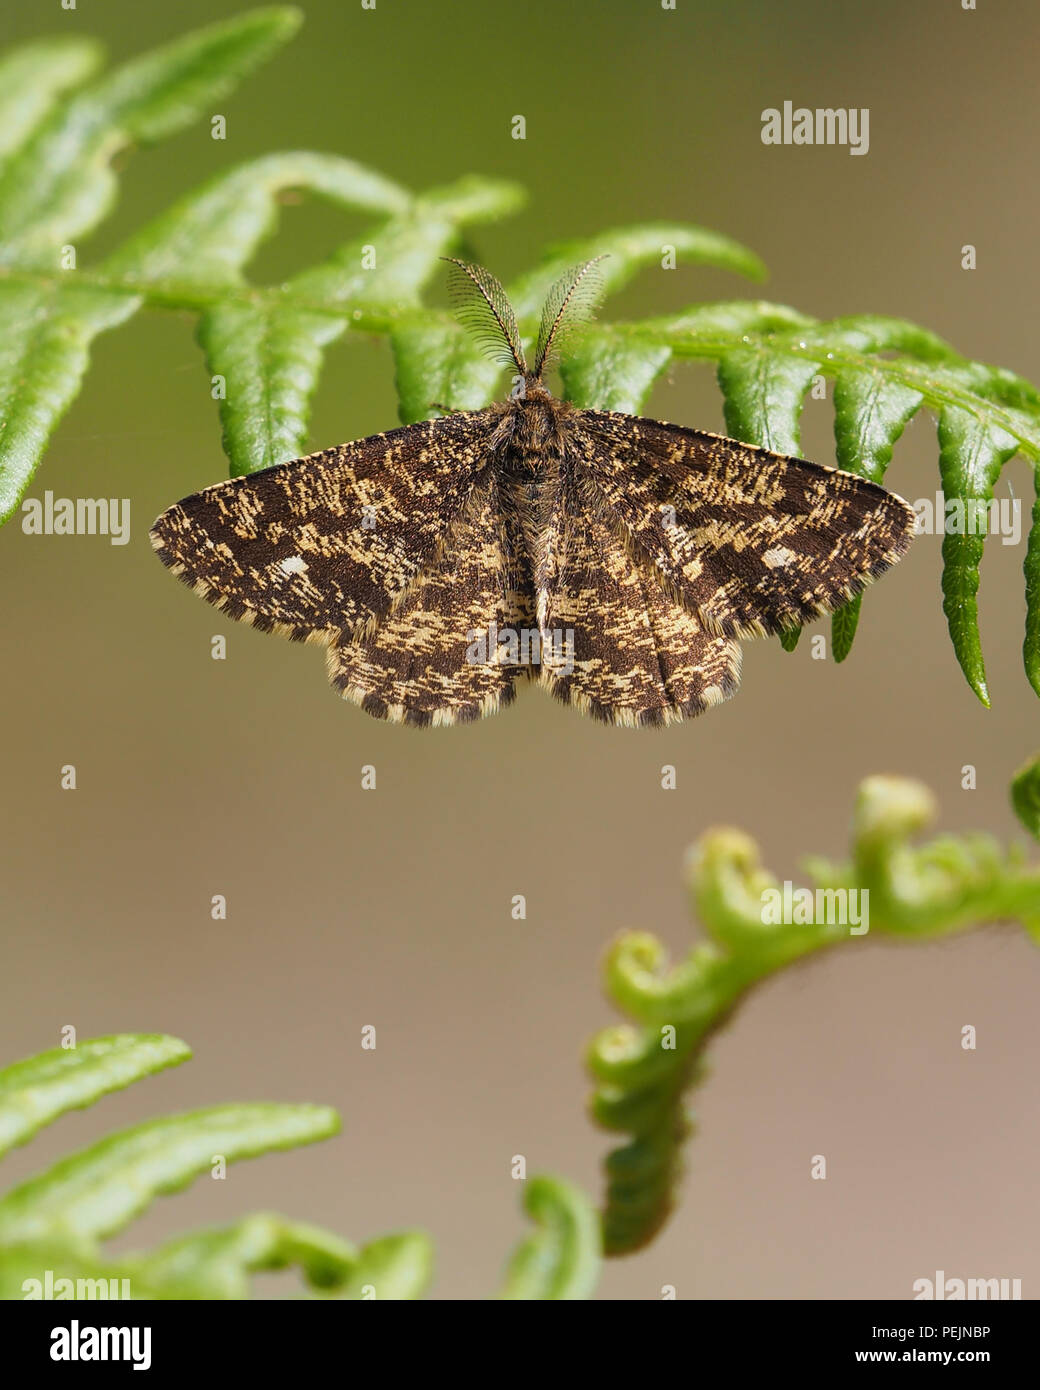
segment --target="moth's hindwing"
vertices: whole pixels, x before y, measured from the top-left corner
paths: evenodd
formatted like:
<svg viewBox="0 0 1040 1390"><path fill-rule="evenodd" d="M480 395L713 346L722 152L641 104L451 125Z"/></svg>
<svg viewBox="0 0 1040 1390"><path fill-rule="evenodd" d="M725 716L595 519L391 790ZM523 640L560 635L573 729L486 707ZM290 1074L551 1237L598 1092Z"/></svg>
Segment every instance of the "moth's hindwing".
<svg viewBox="0 0 1040 1390"><path fill-rule="evenodd" d="M648 560L673 595L715 631L740 638L778 632L808 621L841 605L897 561L910 545L914 512L900 497L849 473L780 455L719 436L621 414L584 411L575 422L571 439L582 473L600 491L637 554Z"/></svg>
<svg viewBox="0 0 1040 1390"><path fill-rule="evenodd" d="M393 430L209 487L182 500L158 517L150 535L160 558L189 586L234 619L296 639L327 642L341 632L356 634L369 631L411 587L443 541L446 528L460 514L486 461L487 420L483 412L457 414Z"/></svg>
<svg viewBox="0 0 1040 1390"><path fill-rule="evenodd" d="M542 627L541 681L556 696L595 718L621 725L667 724L702 712L732 696L740 684L740 647L733 639L706 631L696 616L671 599L649 567L638 565L605 516L580 503L566 487L561 494L558 555L539 598Z"/></svg>
<svg viewBox="0 0 1040 1390"><path fill-rule="evenodd" d="M476 490L447 535L440 558L369 638L335 643L328 650L329 678L342 694L376 717L419 725L453 724L490 714L514 698L516 680L531 674L532 665L522 659L537 631L532 590L516 537L510 537L493 481Z"/></svg>

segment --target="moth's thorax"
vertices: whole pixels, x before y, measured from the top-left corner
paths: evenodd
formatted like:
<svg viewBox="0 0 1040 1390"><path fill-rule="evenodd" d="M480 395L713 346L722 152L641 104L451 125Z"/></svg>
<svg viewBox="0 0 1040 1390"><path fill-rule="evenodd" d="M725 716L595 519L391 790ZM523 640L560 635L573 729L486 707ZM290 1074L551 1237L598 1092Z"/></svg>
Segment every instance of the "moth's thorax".
<svg viewBox="0 0 1040 1390"><path fill-rule="evenodd" d="M563 455L565 445L566 421L572 408L552 395L537 379L529 377L524 380L522 391L511 397L502 407L503 415L497 431L500 452L504 463L513 469L538 468Z"/></svg>

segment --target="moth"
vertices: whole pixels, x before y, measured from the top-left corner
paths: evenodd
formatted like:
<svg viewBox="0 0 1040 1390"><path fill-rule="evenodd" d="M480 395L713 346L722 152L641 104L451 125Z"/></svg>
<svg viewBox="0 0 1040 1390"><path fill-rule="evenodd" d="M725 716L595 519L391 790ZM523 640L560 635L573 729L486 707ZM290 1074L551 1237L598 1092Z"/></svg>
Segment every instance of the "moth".
<svg viewBox="0 0 1040 1390"><path fill-rule="evenodd" d="M701 713L733 695L740 681L740 639L788 630L844 603L904 554L913 532L914 513L903 499L852 474L716 435L626 414L579 408L551 394L542 378L569 330L588 316L596 298L597 258L568 272L548 292L530 368L515 314L499 281L482 267L452 259L454 282L469 291L459 317L516 371L510 396L482 410L452 412L208 487L162 512L150 533L160 560L230 619L326 648L329 679L343 695L377 718L425 726L467 721L499 710L529 678L585 714L619 725L663 724Z"/></svg>

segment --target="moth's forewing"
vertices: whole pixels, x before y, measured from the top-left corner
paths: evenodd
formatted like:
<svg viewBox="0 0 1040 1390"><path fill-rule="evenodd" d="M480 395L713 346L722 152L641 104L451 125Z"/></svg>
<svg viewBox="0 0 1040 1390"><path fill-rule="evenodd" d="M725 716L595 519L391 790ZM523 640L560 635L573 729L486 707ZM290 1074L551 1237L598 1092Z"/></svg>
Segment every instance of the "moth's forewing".
<svg viewBox="0 0 1040 1390"><path fill-rule="evenodd" d="M328 651L329 678L342 694L376 717L420 725L442 725L470 720L491 713L514 698L516 681L533 673L530 661L518 659L530 654L530 634L537 634L533 594L523 558L508 532L493 479L474 491L463 513L450 528L439 559L369 638L333 644Z"/></svg>
<svg viewBox="0 0 1040 1390"><path fill-rule="evenodd" d="M234 619L299 640L329 641L334 634L367 632L405 595L442 544L447 527L460 515L479 475L487 468L486 442L489 426L484 412L460 413L387 432L204 489L168 509L156 520L150 535L161 560L198 593Z"/></svg>
<svg viewBox="0 0 1040 1390"><path fill-rule="evenodd" d="M583 503L577 483L571 479L561 492L558 559L539 598L542 630L541 680L554 695L595 718L625 726L670 723L713 707L735 693L740 679L740 647L734 640L705 631L697 617L670 598L647 565L639 565L604 514Z"/></svg>
<svg viewBox="0 0 1040 1390"><path fill-rule="evenodd" d="M620 414L584 410L575 422L571 437L581 470L608 501L613 517L637 552L648 560L671 593L715 631L740 637L780 632L840 606L905 554L913 535L914 513L903 499L852 474L776 454L723 437Z"/></svg>

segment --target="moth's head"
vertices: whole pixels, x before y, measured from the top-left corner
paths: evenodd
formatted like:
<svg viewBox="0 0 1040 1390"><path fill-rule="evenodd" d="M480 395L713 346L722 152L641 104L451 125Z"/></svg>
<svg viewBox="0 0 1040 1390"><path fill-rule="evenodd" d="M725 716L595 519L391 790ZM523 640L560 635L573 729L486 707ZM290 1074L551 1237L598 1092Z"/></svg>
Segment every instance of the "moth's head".
<svg viewBox="0 0 1040 1390"><path fill-rule="evenodd" d="M449 281L459 320L497 361L515 368L513 396L534 397L551 394L540 384L547 367L557 357L568 335L577 327L591 319L603 289L603 278L598 266L607 256L599 255L568 270L550 285L543 305L533 365L528 367L516 315L501 283L483 267L452 258L445 258L453 267Z"/></svg>
<svg viewBox="0 0 1040 1390"><path fill-rule="evenodd" d="M543 383L540 377L531 372L514 377L510 394L512 399L530 401L549 400L553 399L552 394Z"/></svg>

